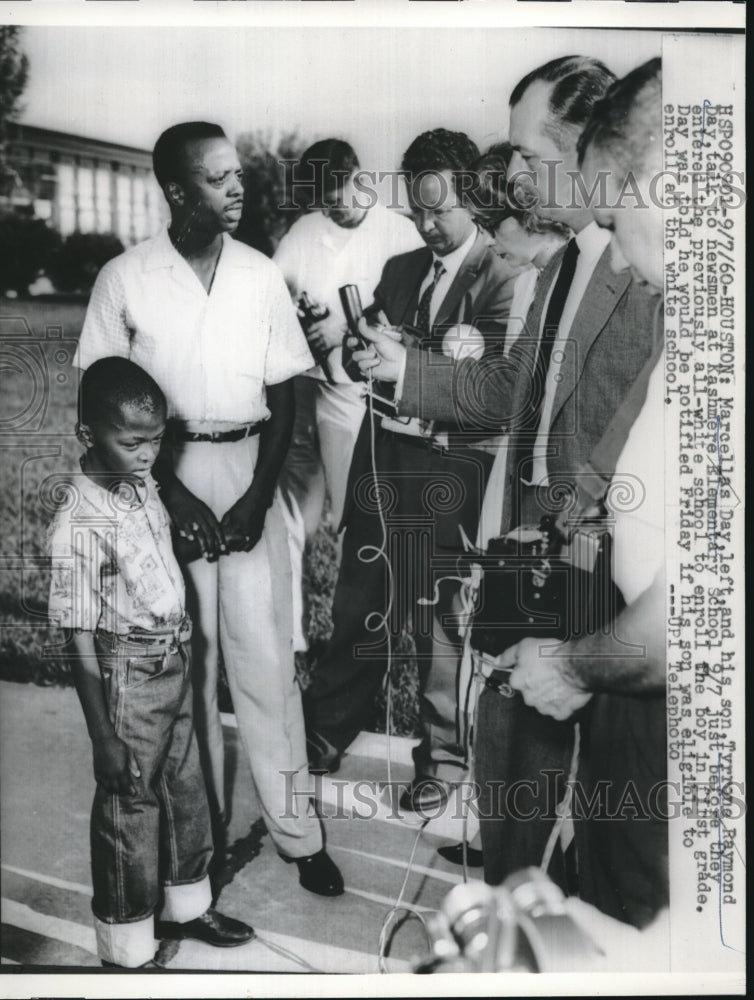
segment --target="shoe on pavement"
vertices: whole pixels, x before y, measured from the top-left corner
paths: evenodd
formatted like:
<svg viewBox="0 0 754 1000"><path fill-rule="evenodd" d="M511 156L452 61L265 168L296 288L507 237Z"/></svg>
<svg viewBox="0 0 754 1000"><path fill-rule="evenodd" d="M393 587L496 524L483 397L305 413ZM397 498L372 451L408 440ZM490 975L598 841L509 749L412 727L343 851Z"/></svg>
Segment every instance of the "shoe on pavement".
<svg viewBox="0 0 754 1000"><path fill-rule="evenodd" d="M314 893L324 896L337 896L343 894L344 890L343 876L324 848L315 854L298 858L293 858L280 854L281 858L288 864L295 862L299 871L299 881L302 887Z"/></svg>
<svg viewBox="0 0 754 1000"><path fill-rule="evenodd" d="M198 918L184 923L162 921L157 923L155 929L155 937L175 940L196 939L215 947L233 947L241 945L253 939L255 935L253 928L239 920L224 915L214 909L210 908Z"/></svg>
<svg viewBox="0 0 754 1000"><path fill-rule="evenodd" d="M421 813L427 810L435 810L445 805L448 799L448 793L446 787L436 779L430 778L420 778L411 782L402 794L399 800L399 805L402 810L407 811Z"/></svg>
<svg viewBox="0 0 754 1000"><path fill-rule="evenodd" d="M458 843L453 845L449 845L438 848L437 853L445 859L450 862L457 865L463 865L464 861L463 856L463 843ZM466 864L468 868L479 868L483 866L483 852L468 845L466 846Z"/></svg>

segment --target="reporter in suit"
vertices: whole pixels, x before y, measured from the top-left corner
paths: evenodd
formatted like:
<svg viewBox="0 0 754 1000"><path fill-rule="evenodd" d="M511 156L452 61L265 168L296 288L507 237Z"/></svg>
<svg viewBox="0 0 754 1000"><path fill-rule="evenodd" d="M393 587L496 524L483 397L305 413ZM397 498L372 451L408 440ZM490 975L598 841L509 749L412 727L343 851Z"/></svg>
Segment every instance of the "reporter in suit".
<svg viewBox="0 0 754 1000"><path fill-rule="evenodd" d="M399 414L453 420L463 428L508 429L512 439L506 471L501 534L520 523L537 523L541 514L552 513L559 493L576 490L580 471L651 352L656 297L624 272L615 275L610 264L609 235L594 223L585 188L578 185L578 141L594 106L615 77L597 60L574 56L554 60L524 76L511 95L510 141L515 151L511 171L520 170L537 188L542 216L568 225L576 235L546 266L527 318L527 328L504 359L489 356L455 363L446 357L431 365L417 352L367 330L375 356L360 351L359 363L380 379L398 381ZM486 882L497 884L518 867L539 864L553 824L554 792L561 796L572 757L573 722L545 718L518 699L504 698L495 688L506 676L495 671L479 699L474 755ZM563 884L567 881L561 857L551 874ZM505 789L520 782L518 796L499 793L503 781Z"/></svg>
<svg viewBox="0 0 754 1000"><path fill-rule="evenodd" d="M388 646L380 618L389 610L387 625L394 644L403 629L411 624L420 664L420 687L423 691L430 665L446 672L447 685L434 685L433 700L421 699L420 711L424 738L414 754L418 780L402 802L408 808L424 805L443 793L438 784L431 787L419 779L434 776L447 780L462 774L463 758L455 692L456 646L431 609L417 604L418 598L431 596L433 589L432 559L461 551L460 524L473 539L491 455L454 435L452 415L446 426L429 428L416 421L373 420L367 412L354 450L343 521L345 528L343 556L333 607L334 633L304 698L312 766L336 766L340 755L368 720L387 665ZM436 360L444 357L443 351L473 350L491 354L502 347L514 273L491 249L489 238L478 231L457 179L472 168L479 152L464 134L438 129L419 136L406 151L402 163L413 220L427 247L391 258L384 267L371 312L396 327L413 326L417 350ZM373 556L383 545L383 529L373 493L372 437L391 548L390 566L394 591L391 609L386 559Z"/></svg>
<svg viewBox="0 0 754 1000"><path fill-rule="evenodd" d="M638 479L643 486L642 495L614 509L614 578L628 603L610 633L596 633L563 643L546 658L539 655L537 639L527 638L504 654L515 667L509 681L531 707L557 719L565 719L590 702L590 724L580 749L578 780L587 803L606 791L603 815L576 807L573 811L581 897L613 917L644 928L668 902L667 753L666 656L666 595L664 575L664 454L656 439L664 420L665 374L662 358L663 311L656 313L655 352L634 385L607 442L617 456L613 484L629 488ZM601 172L607 174L611 198L594 212L597 223L612 231L613 268L617 271L631 267L635 281L647 283L660 293L664 284L663 261L664 227L663 209L652 196L653 184L663 168L661 62L658 57L640 66L612 86L593 114L579 144L584 177L590 186ZM631 171L642 205L622 205L617 197ZM620 802L630 788L630 806L621 815Z"/></svg>

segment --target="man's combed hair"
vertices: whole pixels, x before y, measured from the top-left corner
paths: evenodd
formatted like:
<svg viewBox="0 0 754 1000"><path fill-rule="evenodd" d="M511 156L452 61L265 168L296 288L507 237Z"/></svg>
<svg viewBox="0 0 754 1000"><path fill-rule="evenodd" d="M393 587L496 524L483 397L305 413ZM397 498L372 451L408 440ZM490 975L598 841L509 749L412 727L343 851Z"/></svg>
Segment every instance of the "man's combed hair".
<svg viewBox="0 0 754 1000"><path fill-rule="evenodd" d="M518 103L531 85L537 82L553 84L549 99L550 120L545 130L561 150L571 143L575 142L589 119L595 105L604 95L616 77L602 62L593 58L581 56L568 56L554 59L526 75L513 90L509 103L512 108Z"/></svg>
<svg viewBox="0 0 754 1000"><path fill-rule="evenodd" d="M190 142L227 137L222 127L216 124L202 121L179 123L164 131L157 140L153 150L153 171L160 186L164 188L169 181L183 182L185 176L185 155L186 145Z"/></svg>
<svg viewBox="0 0 754 1000"><path fill-rule="evenodd" d="M589 147L621 175L615 178L617 184L622 184L630 172L639 177L655 162L661 168L662 106L661 60L658 56L640 66L612 86L602 100L596 105L592 116L579 141L578 151L580 164Z"/></svg>
<svg viewBox="0 0 754 1000"><path fill-rule="evenodd" d="M464 133L440 128L422 133L410 145L404 154L401 165L401 169L409 183L424 173L439 173L446 170L452 172L456 191L469 190L466 181L461 181L462 176L470 174L479 156L479 150L475 143Z"/></svg>
<svg viewBox="0 0 754 1000"><path fill-rule="evenodd" d="M298 163L294 166L293 179L295 185L307 189L308 201L313 201L315 206L320 203L323 197L341 188L353 172L360 167L358 158L352 146L344 140L336 138L327 138L314 143L305 150Z"/></svg>
<svg viewBox="0 0 754 1000"><path fill-rule="evenodd" d="M79 422L88 426L106 421L111 422L118 419L123 406L132 405L151 413L167 410L166 397L157 382L140 366L125 358L113 356L95 361L83 374L79 387L78 402Z"/></svg>

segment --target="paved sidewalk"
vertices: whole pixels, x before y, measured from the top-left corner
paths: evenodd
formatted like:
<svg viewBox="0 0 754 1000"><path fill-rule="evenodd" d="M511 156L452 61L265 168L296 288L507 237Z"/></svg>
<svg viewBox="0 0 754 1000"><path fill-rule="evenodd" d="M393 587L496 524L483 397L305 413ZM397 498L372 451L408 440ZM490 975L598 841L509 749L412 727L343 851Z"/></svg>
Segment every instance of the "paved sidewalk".
<svg viewBox="0 0 754 1000"><path fill-rule="evenodd" d="M383 921L399 895L414 844L418 841L403 898L425 913L437 909L448 890L461 879L460 871L437 856L436 845L461 837L460 811L454 807L423 831L414 816L399 818L383 787L387 777L385 736L361 734L335 776L317 780L318 809L324 820L328 849L344 874L347 890L344 896L329 900L304 891L298 884L296 867L282 862L262 824L246 762L238 752L233 716L226 718L225 731L233 802L230 832L236 871L228 871L218 905L224 912L252 923L259 938L240 948L219 950L192 941L164 947L162 956L168 968L224 971L378 973L378 942ZM36 967L99 967L91 924L88 843L89 810L94 787L90 749L75 691L0 682L0 806L2 821L2 964L22 964L31 972ZM413 959L425 952L424 932L418 919L403 919L391 939L387 961L389 971L411 971ZM392 782L411 779L410 740L391 738Z"/></svg>

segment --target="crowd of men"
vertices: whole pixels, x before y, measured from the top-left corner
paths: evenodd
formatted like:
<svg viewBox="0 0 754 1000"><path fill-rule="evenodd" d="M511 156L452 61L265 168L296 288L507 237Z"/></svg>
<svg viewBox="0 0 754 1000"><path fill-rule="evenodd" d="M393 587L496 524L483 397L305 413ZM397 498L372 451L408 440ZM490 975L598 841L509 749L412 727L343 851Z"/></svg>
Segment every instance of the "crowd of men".
<svg viewBox="0 0 754 1000"><path fill-rule="evenodd" d="M156 380L167 398L168 430L153 472L178 537L197 544L199 557L183 560L187 609L192 621L194 716L217 849L222 851L228 819L217 685L220 656L267 828L281 856L297 864L302 886L325 896L343 892L342 877L324 848L319 821L309 809L290 809L291 773L299 803L306 798L310 771L332 772L370 716L399 635L412 635L419 667L421 740L414 753L415 776L400 798L400 808L420 814L441 807L459 782L474 781L481 838L441 849L448 860L482 866L489 885L547 857L550 878L613 917L643 928L668 904L667 837L661 785L665 774L665 715L662 452L662 214L650 196L650 179L662 169L660 60L652 60L620 80L596 59L569 55L534 69L510 93L508 139L483 154L467 135L438 127L414 138L398 165L407 191L407 215L358 197L359 158L343 138L316 142L302 157L295 177L312 192L309 209L281 240L272 262L232 239L242 211L241 173L236 150L217 126L193 122L167 129L154 148L154 167L172 213L169 228L107 264L95 284L75 363L82 369L112 355L131 359ZM611 602L598 627L547 640L522 630L495 655L475 651L467 613L479 595L460 569L500 540L556 523L566 549L578 514L601 527ZM295 679L294 646L301 645L301 553L326 511L341 537L332 634L302 695ZM338 292L355 284L365 309L355 337ZM611 504L611 486L639 482L634 503ZM644 204L622 196L628 177ZM304 292L318 309L314 316L299 307ZM553 807L571 801L569 822ZM501 627L513 609L498 608Z"/></svg>

